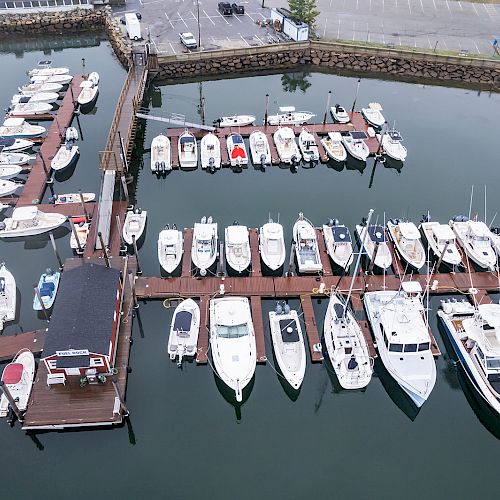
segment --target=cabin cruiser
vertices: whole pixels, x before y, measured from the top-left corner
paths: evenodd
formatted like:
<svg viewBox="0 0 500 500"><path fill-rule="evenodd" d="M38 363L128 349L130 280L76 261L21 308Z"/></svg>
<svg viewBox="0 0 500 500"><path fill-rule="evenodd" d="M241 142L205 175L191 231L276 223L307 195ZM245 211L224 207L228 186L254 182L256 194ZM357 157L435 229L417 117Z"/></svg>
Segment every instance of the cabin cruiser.
<svg viewBox="0 0 500 500"><path fill-rule="evenodd" d="M303 213L299 213L299 216L293 227L293 238L295 242L295 250L299 272L304 273L319 273L323 271L323 267L321 261L315 228L309 220L304 217Z"/></svg>
<svg viewBox="0 0 500 500"><path fill-rule="evenodd" d="M344 162L347 158L347 152L342 142L342 135L338 132L330 132L327 136L320 139L320 141L329 157L330 158L337 162Z"/></svg>
<svg viewBox="0 0 500 500"><path fill-rule="evenodd" d="M66 222L67 216L57 213L45 213L41 211L35 206L25 206L23 207L16 207L10 217L3 220L0 224L0 238L20 237L36 235L53 230Z"/></svg>
<svg viewBox="0 0 500 500"><path fill-rule="evenodd" d="M387 291L366 292L363 299L367 316L373 332L381 359L388 372L409 396L417 407L421 407L431 393L436 380L436 368L431 349L431 341L428 326L424 320L424 310L421 298L422 289L418 281L402 282L401 289L397 291Z"/></svg>
<svg viewBox="0 0 500 500"><path fill-rule="evenodd" d="M256 344L255 335L248 297L230 297L215 298L210 301L210 342L213 361L218 375L225 384L234 391L236 402L242 402L244 389L254 376L256 365Z"/></svg>
<svg viewBox="0 0 500 500"><path fill-rule="evenodd" d="M287 127L279 127L276 131L273 136L278 154L282 163L293 164L297 164L301 159L301 155L295 140L295 135L292 128Z"/></svg>
<svg viewBox="0 0 500 500"><path fill-rule="evenodd" d="M227 137L226 141L230 163L231 166L236 167L248 164L248 157L245 144L243 139L241 135L237 133L232 133Z"/></svg>
<svg viewBox="0 0 500 500"><path fill-rule="evenodd" d="M350 155L359 160L365 162L369 155L369 149L365 141L367 137L366 133L361 131L352 131L342 136L342 140L346 149Z"/></svg>
<svg viewBox="0 0 500 500"><path fill-rule="evenodd" d="M233 225L226 227L225 232L225 255L228 266L237 273L242 273L249 268L251 261L251 256L248 227L244 226L240 226L236 221Z"/></svg>
<svg viewBox="0 0 500 500"><path fill-rule="evenodd" d="M389 235L402 259L415 269L418 270L424 266L426 258L425 250L421 241L421 236L419 231L415 224L411 222L403 222L397 219L392 219L387 222L387 227Z"/></svg>
<svg viewBox="0 0 500 500"><path fill-rule="evenodd" d="M7 138L0 138L0 148L3 153L10 152L17 152L24 151L33 147L35 142L25 139L21 139L10 137Z"/></svg>
<svg viewBox="0 0 500 500"><path fill-rule="evenodd" d="M336 265L343 269L347 269L352 264L354 254L351 236L348 228L335 219L330 219L326 225L323 225L323 234L328 255Z"/></svg>
<svg viewBox="0 0 500 500"><path fill-rule="evenodd" d="M304 111L296 111L295 107L291 106L279 107L280 114L272 115L268 116L267 123L269 125L300 125L308 121L316 115L310 112Z"/></svg>
<svg viewBox="0 0 500 500"><path fill-rule="evenodd" d="M139 208L134 208L132 207L127 210L122 232L124 242L128 245L133 245L134 241L137 245L139 241L145 234L145 230L147 218L147 211Z"/></svg>
<svg viewBox="0 0 500 500"><path fill-rule="evenodd" d="M11 106L15 106L16 104L35 103L43 103L52 104L56 102L59 98L59 94L55 92L38 92L40 93L35 93L29 96L22 94L16 94L12 96L11 102Z"/></svg>
<svg viewBox="0 0 500 500"><path fill-rule="evenodd" d="M235 115L231 116L227 116L221 117L213 122L218 124L219 127L235 127L251 125L256 120L255 116L251 115Z"/></svg>
<svg viewBox="0 0 500 500"><path fill-rule="evenodd" d="M189 298L180 303L175 310L172 318L168 343L168 352L171 360L178 358L177 363L177 367L182 367L182 358L185 356L195 356L197 352L197 343L200 325L200 310L198 304Z"/></svg>
<svg viewBox="0 0 500 500"><path fill-rule="evenodd" d="M389 130L381 135L383 136L377 135L377 137L381 143L383 149L386 155L395 160L405 162L407 155L407 151L406 147L402 143L403 139L399 132L395 130Z"/></svg>
<svg viewBox="0 0 500 500"><path fill-rule="evenodd" d="M306 356L304 338L298 315L296 310L291 310L287 303L283 305L278 302L275 311L269 312L270 331L275 355L277 363L283 376L294 390L300 389L305 374L306 364Z"/></svg>
<svg viewBox="0 0 500 500"><path fill-rule="evenodd" d="M285 260L286 254L283 227L281 224L273 222L271 218L270 220L259 229L259 249L262 260L264 264L270 271L275 272L279 270L283 265Z"/></svg>
<svg viewBox="0 0 500 500"><path fill-rule="evenodd" d="M455 234L449 225L436 222L430 221L428 222L422 222L420 228L430 248L434 255L453 270L458 266L462 264L462 258L456 244Z"/></svg>
<svg viewBox="0 0 500 500"><path fill-rule="evenodd" d="M180 168L183 169L193 169L197 168L198 160L198 152L197 148L196 139L193 134L186 130L186 131L181 134L178 140L178 153Z"/></svg>
<svg viewBox="0 0 500 500"><path fill-rule="evenodd" d="M6 267L3 261L0 265L0 333L3 331L4 323L15 319L16 311L16 282L14 277L10 271Z"/></svg>
<svg viewBox="0 0 500 500"><path fill-rule="evenodd" d="M381 112L383 107L378 103L369 103L368 108L362 108L361 112L367 123L377 129L381 129L385 123L385 119Z"/></svg>
<svg viewBox="0 0 500 500"><path fill-rule="evenodd" d="M26 102L20 102L14 105L10 112L10 116L16 117L17 116L33 116L41 114L46 114L52 111L52 105L44 102L33 102L29 100Z"/></svg>
<svg viewBox="0 0 500 500"><path fill-rule="evenodd" d="M221 168L221 152L220 141L218 137L214 134L210 132L202 137L200 145L201 168L210 170L208 171L213 171Z"/></svg>
<svg viewBox="0 0 500 500"><path fill-rule="evenodd" d="M496 414L500 416L500 304L481 304L475 307L466 301L447 300L441 302L441 309L438 314L450 343L468 378L477 393Z"/></svg>
<svg viewBox="0 0 500 500"><path fill-rule="evenodd" d="M182 231L178 230L175 224L170 228L169 224L159 233L158 244L158 257L161 268L167 273L171 274L177 269L181 261L183 253L183 236Z"/></svg>
<svg viewBox="0 0 500 500"><path fill-rule="evenodd" d="M462 247L468 257L480 267L493 271L497 265L497 256L495 251L492 246L491 233L488 227L484 222L471 220L463 216L458 216L448 222L454 232L459 243Z"/></svg>
<svg viewBox="0 0 500 500"><path fill-rule="evenodd" d="M30 138L39 136L45 133L46 131L45 127L30 124L23 119L25 118L7 118L0 127L0 137L5 138Z"/></svg>
<svg viewBox="0 0 500 500"><path fill-rule="evenodd" d="M361 243L361 247L366 253L371 262L372 261L375 253L375 258L374 265L381 269L386 269L390 267L392 263L392 256L387 244L385 232L383 226L377 225L370 225L367 230L367 225L356 225L356 232Z"/></svg>
<svg viewBox="0 0 500 500"><path fill-rule="evenodd" d="M155 137L154 137L151 143L151 157L150 161L151 171L158 173L168 171L172 169L171 156L171 145L170 140L166 135L161 134Z"/></svg>
<svg viewBox="0 0 500 500"><path fill-rule="evenodd" d="M346 124L344 123L349 123L350 119L350 118L345 108L338 104L336 104L330 108L331 115L336 122Z"/></svg>
<svg viewBox="0 0 500 500"><path fill-rule="evenodd" d="M265 166L266 165L271 165L271 155L269 143L267 137L263 132L259 131L255 131L250 134L249 141L249 145L253 164Z"/></svg>
<svg viewBox="0 0 500 500"><path fill-rule="evenodd" d="M315 162L319 160L319 151L314 136L304 128L299 135L299 148L303 157L304 161L309 162Z"/></svg>
<svg viewBox="0 0 500 500"><path fill-rule="evenodd" d="M211 215L207 220L206 216L202 218L200 223L195 223L194 225L192 245L191 255L193 264L200 271L200 275L205 276L207 272L215 262L218 254L218 229L217 224L212 221Z"/></svg>

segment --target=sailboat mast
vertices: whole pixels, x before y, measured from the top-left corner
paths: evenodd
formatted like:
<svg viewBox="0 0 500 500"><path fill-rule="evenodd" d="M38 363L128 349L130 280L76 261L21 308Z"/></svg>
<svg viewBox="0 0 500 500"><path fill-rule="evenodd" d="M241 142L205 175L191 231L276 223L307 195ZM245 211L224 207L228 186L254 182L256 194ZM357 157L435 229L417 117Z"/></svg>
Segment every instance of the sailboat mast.
<svg viewBox="0 0 500 500"><path fill-rule="evenodd" d="M468 217L470 221L471 216L472 204L474 189L474 185L472 185L471 188L471 194L470 199L469 210Z"/></svg>

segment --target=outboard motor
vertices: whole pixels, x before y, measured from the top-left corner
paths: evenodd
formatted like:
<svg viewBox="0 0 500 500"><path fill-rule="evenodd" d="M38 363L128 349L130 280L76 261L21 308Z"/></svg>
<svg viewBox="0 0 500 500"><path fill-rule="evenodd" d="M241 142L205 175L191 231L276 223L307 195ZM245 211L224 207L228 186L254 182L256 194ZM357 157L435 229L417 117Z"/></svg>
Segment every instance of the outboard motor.
<svg viewBox="0 0 500 500"><path fill-rule="evenodd" d="M164 161L163 160L160 164L160 167L163 172L167 169L165 168L166 166Z"/></svg>
<svg viewBox="0 0 500 500"><path fill-rule="evenodd" d="M467 217L463 215L458 215L451 219L455 222L465 222L469 220L468 217Z"/></svg>
<svg viewBox="0 0 500 500"><path fill-rule="evenodd" d="M500 235L500 228L498 227L493 227L490 229L492 233L496 235Z"/></svg>
<svg viewBox="0 0 500 500"><path fill-rule="evenodd" d="M155 168L156 172L159 172L160 168L160 163L161 162L157 161L155 163Z"/></svg>
<svg viewBox="0 0 500 500"><path fill-rule="evenodd" d="M276 303L275 312L276 314L281 315L283 313L283 309L282 305L278 302Z"/></svg>
<svg viewBox="0 0 500 500"><path fill-rule="evenodd" d="M172 225L172 228L173 230L177 230L177 227L175 223Z"/></svg>
<svg viewBox="0 0 500 500"><path fill-rule="evenodd" d="M289 314L291 309L289 305L290 304L285 303L283 309L284 314Z"/></svg>
<svg viewBox="0 0 500 500"><path fill-rule="evenodd" d="M265 167L266 157L266 155L265 154L261 154L260 158L260 162L262 167Z"/></svg>
<svg viewBox="0 0 500 500"><path fill-rule="evenodd" d="M421 220L421 222L431 222L432 219L430 213L426 214L423 214Z"/></svg>

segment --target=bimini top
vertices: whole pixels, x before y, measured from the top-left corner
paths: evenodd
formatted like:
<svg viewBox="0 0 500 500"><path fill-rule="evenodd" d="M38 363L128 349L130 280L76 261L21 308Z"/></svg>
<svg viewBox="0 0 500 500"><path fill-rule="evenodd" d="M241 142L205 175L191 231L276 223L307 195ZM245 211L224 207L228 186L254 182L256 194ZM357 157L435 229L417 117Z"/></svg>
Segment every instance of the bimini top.
<svg viewBox="0 0 500 500"><path fill-rule="evenodd" d="M403 281L401 284L403 290L407 293L421 293L422 289L421 284L417 281Z"/></svg>
<svg viewBox="0 0 500 500"><path fill-rule="evenodd" d="M228 226L226 231L227 233L227 244L243 244L248 242L248 230L246 226L232 225L234 226Z"/></svg>
<svg viewBox="0 0 500 500"><path fill-rule="evenodd" d="M283 229L281 225L282 224L274 223L268 223L263 226L263 232L264 236L270 239L280 239L283 235Z"/></svg>
<svg viewBox="0 0 500 500"><path fill-rule="evenodd" d="M386 239L385 232L383 227L379 225L368 226L368 234L371 240L375 243L382 243L386 241Z"/></svg>
<svg viewBox="0 0 500 500"><path fill-rule="evenodd" d="M195 142L195 138L193 136L189 135L185 135L180 137L180 143L183 144L187 143L191 143Z"/></svg>
<svg viewBox="0 0 500 500"><path fill-rule="evenodd" d="M280 112L286 113L290 113L294 112L296 108L293 106L283 106L279 107Z"/></svg>
<svg viewBox="0 0 500 500"><path fill-rule="evenodd" d="M338 243L343 242L351 242L351 238L350 233L348 228L344 226L333 226L330 228L331 230L334 242Z"/></svg>
<svg viewBox="0 0 500 500"><path fill-rule="evenodd" d="M367 135L364 131L353 131L349 132L349 134L353 139L358 140L363 140L367 139L368 136Z"/></svg>
<svg viewBox="0 0 500 500"><path fill-rule="evenodd" d="M283 342L285 343L292 342L298 342L299 338L297 326L296 322L292 319L284 319L279 321L279 325Z"/></svg>
<svg viewBox="0 0 500 500"><path fill-rule="evenodd" d="M232 139L233 144L240 144L244 143L243 139L241 135L236 133L232 133L229 137L233 138Z"/></svg>
<svg viewBox="0 0 500 500"><path fill-rule="evenodd" d="M213 238L214 234L214 228L215 224L207 224L195 223L194 234L195 232L196 239L201 240L209 240Z"/></svg>
<svg viewBox="0 0 500 500"><path fill-rule="evenodd" d="M421 238L420 233L414 223L410 222L402 222L398 224L398 226L401 232L402 237L408 240L416 240Z"/></svg>
<svg viewBox="0 0 500 500"><path fill-rule="evenodd" d="M18 221L31 219L35 218L38 212L38 210L36 206L23 206L25 207L21 207L15 208L12 214L12 219Z"/></svg>

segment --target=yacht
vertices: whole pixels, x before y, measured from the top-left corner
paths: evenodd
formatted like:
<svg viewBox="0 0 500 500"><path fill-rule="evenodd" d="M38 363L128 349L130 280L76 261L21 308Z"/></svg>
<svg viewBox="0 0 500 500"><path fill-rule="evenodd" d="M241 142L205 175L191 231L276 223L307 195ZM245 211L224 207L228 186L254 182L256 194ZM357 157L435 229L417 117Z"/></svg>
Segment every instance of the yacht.
<svg viewBox="0 0 500 500"><path fill-rule="evenodd" d="M332 106L330 109L331 114L333 118L336 122L346 124L344 123L349 123L350 119L350 118L345 108L339 104L335 104L335 106Z"/></svg>
<svg viewBox="0 0 500 500"><path fill-rule="evenodd" d="M16 282L12 273L6 268L5 263L0 263L0 334L3 330L5 322L14 321L16 314Z"/></svg>
<svg viewBox="0 0 500 500"><path fill-rule="evenodd" d="M248 227L244 226L240 226L236 221L233 225L226 227L225 232L225 255L228 266L237 273L243 273L248 269L251 263L251 256Z"/></svg>
<svg viewBox="0 0 500 500"><path fill-rule="evenodd" d="M299 216L293 227L293 238L295 242L295 249L298 267L300 273L319 273L323 271L323 267L321 261L315 228L309 220L304 217L303 213L299 213Z"/></svg>
<svg viewBox="0 0 500 500"><path fill-rule="evenodd" d="M213 122L218 124L219 127L234 127L245 126L253 124L256 118L252 115L234 115L232 116L227 116L221 117Z"/></svg>
<svg viewBox="0 0 500 500"><path fill-rule="evenodd" d="M348 228L335 219L330 219L327 224L323 225L323 233L326 249L328 254L334 263L342 269L348 269L352 263L354 254L351 236Z"/></svg>
<svg viewBox="0 0 500 500"><path fill-rule="evenodd" d="M259 131L255 131L250 134L249 141L249 145L253 164L265 166L266 165L271 165L271 161L272 161L269 143L267 137L263 132Z"/></svg>
<svg viewBox="0 0 500 500"><path fill-rule="evenodd" d="M43 135L46 131L45 127L30 124L23 119L25 118L7 118L0 127L0 138L30 138L39 136Z"/></svg>
<svg viewBox="0 0 500 500"><path fill-rule="evenodd" d="M330 158L337 162L344 162L347 158L347 152L342 142L342 135L338 132L330 132L327 136L320 139L321 144L322 144L329 158Z"/></svg>
<svg viewBox="0 0 500 500"><path fill-rule="evenodd" d="M267 123L269 125L300 125L308 121L316 115L310 112L304 111L296 111L294 106L285 106L279 108L279 113L275 115L268 116Z"/></svg>
<svg viewBox="0 0 500 500"><path fill-rule="evenodd" d="M236 167L248 164L248 157L245 144L243 139L241 135L237 133L232 133L227 137L226 141L230 163L231 166Z"/></svg>
<svg viewBox="0 0 500 500"><path fill-rule="evenodd" d="M379 354L384 365L389 373L412 400L420 408L430 395L436 380L436 368L431 349L431 341L428 326L424 320L424 310L421 298L421 288L419 282L403 282L400 291L386 291L368 292L364 294L364 302L366 313L376 341Z"/></svg>
<svg viewBox="0 0 500 500"><path fill-rule="evenodd" d="M342 140L346 149L352 157L361 161L365 162L369 155L369 149L365 141L367 137L366 133L362 131L352 131L342 136Z"/></svg>
<svg viewBox="0 0 500 500"><path fill-rule="evenodd" d="M386 155L395 160L405 162L407 155L407 151L406 147L402 143L403 139L399 132L395 130L390 130L385 132L382 136L378 135L377 138L381 141L382 147Z"/></svg>
<svg viewBox="0 0 500 500"><path fill-rule="evenodd" d="M225 384L234 391L236 402L243 402L243 391L254 375L256 366L256 344L255 335L248 297L223 297L210 300L210 342L213 361L218 375Z"/></svg>
<svg viewBox="0 0 500 500"><path fill-rule="evenodd" d="M286 253L283 228L281 224L273 222L271 218L270 220L259 229L259 249L262 261L264 264L270 271L275 272L281 269L284 264Z"/></svg>
<svg viewBox="0 0 500 500"><path fill-rule="evenodd" d="M392 220L392 219L387 222L387 227L389 235L395 246L399 254L405 262L415 269L418 270L424 266L426 259L426 255L425 250L421 241L421 236L419 231L415 224L411 222L403 222L399 220Z"/></svg>
<svg viewBox="0 0 500 500"><path fill-rule="evenodd" d="M168 225L159 233L158 242L158 257L161 268L167 273L171 274L177 269L181 261L183 253L183 243L184 243L182 231L178 230L174 224L171 229Z"/></svg>
<svg viewBox="0 0 500 500"><path fill-rule="evenodd" d="M139 208L133 208L133 207L127 210L122 232L124 242L128 245L133 245L135 238L135 242L138 246L140 239L145 235L145 231L147 218L147 211Z"/></svg>
<svg viewBox="0 0 500 500"><path fill-rule="evenodd" d="M161 134L155 137L154 137L151 143L151 154L150 163L151 171L157 173L168 171L172 169L171 154L171 145L170 140L166 135Z"/></svg>
<svg viewBox="0 0 500 500"><path fill-rule="evenodd" d="M200 275L205 276L216 260L218 252L218 230L217 223L212 222L212 218L203 217L200 223L195 223L194 225L192 245L191 255L194 266L199 269Z"/></svg>
<svg viewBox="0 0 500 500"><path fill-rule="evenodd" d="M183 169L193 169L197 168L198 160L198 152L197 148L196 139L193 134L186 130L186 131L181 134L178 140L178 153L180 168Z"/></svg>
<svg viewBox="0 0 500 500"><path fill-rule="evenodd" d="M387 244L385 232L383 226L377 225L370 225L367 230L367 225L356 225L356 232L361 244L362 251L365 251L371 262L375 256L374 265L381 269L388 269L392 263L392 256Z"/></svg>
<svg viewBox="0 0 500 500"><path fill-rule="evenodd" d="M201 168L210 170L208 171L213 171L221 168L221 150L220 141L218 137L214 134L210 132L202 137L200 145L200 150Z"/></svg>
<svg viewBox="0 0 500 500"><path fill-rule="evenodd" d="M299 144L299 148L303 157L304 161L309 162L317 162L319 159L319 151L314 136L304 128L299 135L299 139L298 140Z"/></svg>
<svg viewBox="0 0 500 500"><path fill-rule="evenodd" d="M428 222L422 222L420 228L426 240L428 245L436 258L438 259L442 258L442 262L453 270L458 266L462 265L462 258L456 244L455 234L449 225L436 222L430 221Z"/></svg>
<svg viewBox="0 0 500 500"><path fill-rule="evenodd" d="M361 111L362 114L368 124L378 129L382 128L385 122L385 119L381 112L383 107L378 103L369 103L369 106L366 108L362 108Z"/></svg>
<svg viewBox="0 0 500 500"><path fill-rule="evenodd" d="M197 343L200 325L200 310L198 304L189 298L180 303L175 310L172 318L168 343L168 352L171 360L177 359L177 366L182 368L182 358L185 356L195 356L197 352Z"/></svg>
<svg viewBox="0 0 500 500"><path fill-rule="evenodd" d="M292 128L286 127L281 127L276 130L273 136L278 154L282 163L291 164L295 164L299 163L301 159L301 155L295 140L295 135Z"/></svg>

